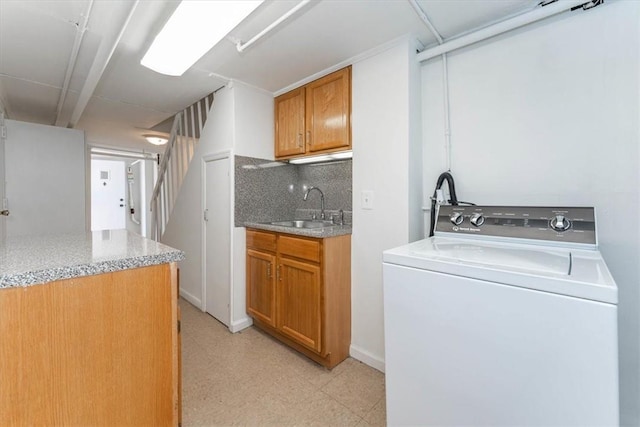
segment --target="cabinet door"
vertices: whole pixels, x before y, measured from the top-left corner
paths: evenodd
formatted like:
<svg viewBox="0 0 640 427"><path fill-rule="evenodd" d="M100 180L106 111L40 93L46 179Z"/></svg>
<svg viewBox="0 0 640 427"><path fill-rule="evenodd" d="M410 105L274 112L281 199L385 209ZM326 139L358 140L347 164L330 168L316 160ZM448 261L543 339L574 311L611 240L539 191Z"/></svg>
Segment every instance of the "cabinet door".
<svg viewBox="0 0 640 427"><path fill-rule="evenodd" d="M271 326L275 327L276 302L275 297L275 276L274 278L276 264L274 255L247 249L247 256L246 264L247 274L247 312L255 318Z"/></svg>
<svg viewBox="0 0 640 427"><path fill-rule="evenodd" d="M275 100L275 156L279 157L305 153L304 137L305 133L305 93L304 88L300 88L279 96Z"/></svg>
<svg viewBox="0 0 640 427"><path fill-rule="evenodd" d="M351 111L350 74L351 68L349 67L326 76L308 84L306 88L306 121L307 131L306 136L307 152L315 152L349 147L351 143L350 115Z"/></svg>
<svg viewBox="0 0 640 427"><path fill-rule="evenodd" d="M291 339L317 352L321 352L321 301L320 268L313 264L305 263L285 258L280 258L277 300L278 308L278 330Z"/></svg>

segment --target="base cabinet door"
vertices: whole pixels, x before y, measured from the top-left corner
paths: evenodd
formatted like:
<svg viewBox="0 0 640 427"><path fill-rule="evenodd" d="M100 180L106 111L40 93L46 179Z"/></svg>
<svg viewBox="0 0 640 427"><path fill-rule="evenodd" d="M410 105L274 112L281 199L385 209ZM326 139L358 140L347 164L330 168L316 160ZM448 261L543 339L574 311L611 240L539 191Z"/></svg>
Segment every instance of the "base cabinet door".
<svg viewBox="0 0 640 427"><path fill-rule="evenodd" d="M278 329L289 338L317 352L321 352L321 303L320 268L316 265L280 257L277 299L278 313Z"/></svg>
<svg viewBox="0 0 640 427"><path fill-rule="evenodd" d="M276 259L275 255L263 252L248 249L246 262L247 274L247 311L252 316L271 326L275 326L276 305L275 292L275 275Z"/></svg>

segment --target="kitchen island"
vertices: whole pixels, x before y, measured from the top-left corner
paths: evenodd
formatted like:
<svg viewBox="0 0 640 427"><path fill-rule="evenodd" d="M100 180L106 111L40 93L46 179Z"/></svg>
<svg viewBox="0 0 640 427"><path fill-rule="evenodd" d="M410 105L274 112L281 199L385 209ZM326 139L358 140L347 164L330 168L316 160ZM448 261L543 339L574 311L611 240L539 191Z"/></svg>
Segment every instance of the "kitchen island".
<svg viewBox="0 0 640 427"><path fill-rule="evenodd" d="M0 244L0 425L136 425L177 426L180 419L179 322L176 262L184 258L185 253L122 230L8 239Z"/></svg>

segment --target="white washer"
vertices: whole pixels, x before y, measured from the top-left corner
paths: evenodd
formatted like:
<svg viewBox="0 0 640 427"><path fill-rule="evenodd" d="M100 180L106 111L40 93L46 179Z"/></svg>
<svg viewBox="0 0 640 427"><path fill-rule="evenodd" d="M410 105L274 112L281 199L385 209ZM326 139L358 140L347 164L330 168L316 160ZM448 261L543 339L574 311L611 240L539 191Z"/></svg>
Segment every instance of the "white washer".
<svg viewBox="0 0 640 427"><path fill-rule="evenodd" d="M617 287L597 248L594 208L539 208L488 206L443 206L439 209L435 237L383 252L386 395L388 425L489 426L613 426L619 423L618 390Z"/></svg>

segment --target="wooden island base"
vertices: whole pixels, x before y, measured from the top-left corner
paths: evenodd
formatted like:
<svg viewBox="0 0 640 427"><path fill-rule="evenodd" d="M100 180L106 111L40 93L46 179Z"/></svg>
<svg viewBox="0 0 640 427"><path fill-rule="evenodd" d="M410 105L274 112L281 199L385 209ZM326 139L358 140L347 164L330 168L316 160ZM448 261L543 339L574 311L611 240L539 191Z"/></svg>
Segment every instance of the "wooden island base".
<svg viewBox="0 0 640 427"><path fill-rule="evenodd" d="M177 426L179 422L179 357L176 262L57 281L41 285L0 289L0 426L62 425L90 426Z"/></svg>

